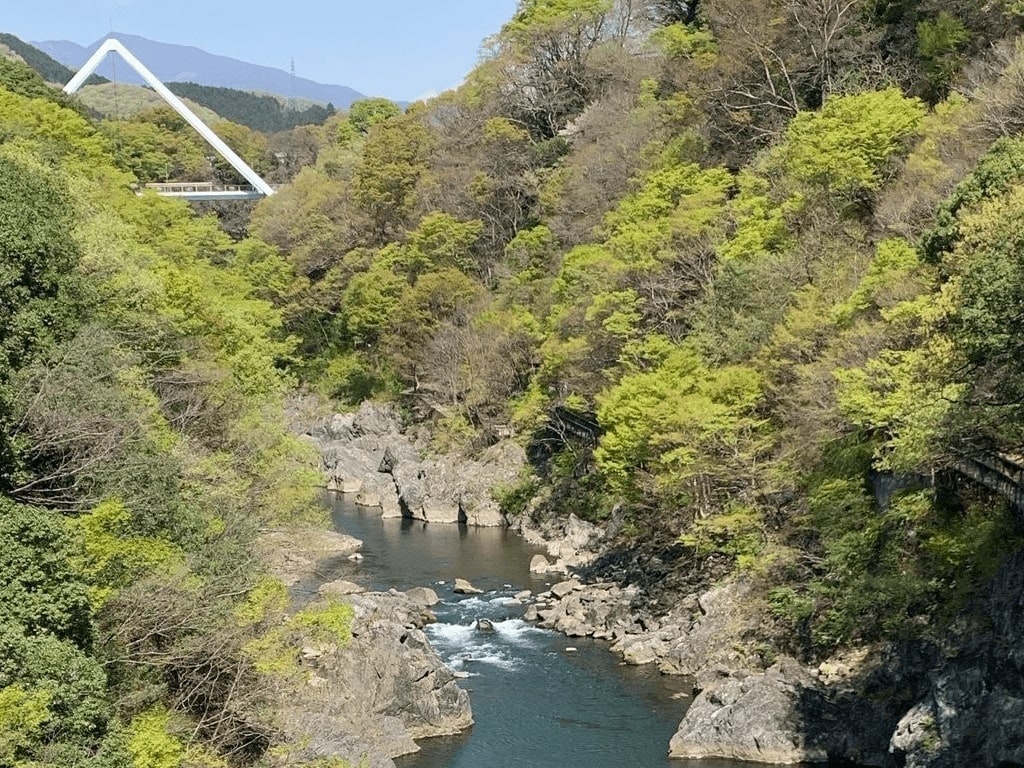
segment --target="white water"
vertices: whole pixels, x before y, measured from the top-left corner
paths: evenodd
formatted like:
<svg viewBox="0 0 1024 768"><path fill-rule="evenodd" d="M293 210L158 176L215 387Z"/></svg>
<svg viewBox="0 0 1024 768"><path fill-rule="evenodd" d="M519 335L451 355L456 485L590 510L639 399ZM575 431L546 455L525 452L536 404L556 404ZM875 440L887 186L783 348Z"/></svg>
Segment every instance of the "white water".
<svg viewBox="0 0 1024 768"><path fill-rule="evenodd" d="M475 725L460 736L421 740L421 752L396 760L401 768L716 768L739 768L744 764L725 761L670 761L667 756L668 743L686 709L685 680L661 676L651 667L626 667L601 642L564 636L522 621L523 605L511 597L522 588L542 593L551 583L529 573L528 563L537 550L507 530L424 524L406 520L383 520L372 510L360 509L338 496L331 498L336 528L364 540L364 561L357 565L340 561L330 578L342 577L379 589L432 586L443 599L433 610L439 619L424 630L443 659L462 679L459 684L470 692ZM455 577L466 578L487 593L473 596L454 595L452 588ZM495 631L489 634L476 628L477 619L490 619Z"/></svg>

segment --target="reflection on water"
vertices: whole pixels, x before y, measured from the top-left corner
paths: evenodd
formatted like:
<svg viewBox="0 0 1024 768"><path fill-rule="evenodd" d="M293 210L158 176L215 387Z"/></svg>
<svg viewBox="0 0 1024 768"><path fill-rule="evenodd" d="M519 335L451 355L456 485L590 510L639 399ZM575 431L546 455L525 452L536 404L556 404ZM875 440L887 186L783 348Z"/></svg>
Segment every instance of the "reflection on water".
<svg viewBox="0 0 1024 768"><path fill-rule="evenodd" d="M453 581L456 577L468 579L481 589L496 589L512 583L525 584L522 588L535 588L544 585L545 579L531 579L528 570L530 558L542 550L530 546L520 537L504 528L476 528L463 525L429 524L409 519L381 519L379 510L358 507L341 495L329 494L336 528L362 540L364 560L360 565L340 570L340 577L350 578L377 589L396 588L402 590L416 586L424 586L439 581Z"/></svg>
<svg viewBox="0 0 1024 768"><path fill-rule="evenodd" d="M420 753L396 760L401 768L679 768L740 768L741 763L722 761L671 762L666 756L668 743L686 709L687 680L659 675L654 667L625 667L603 642L563 636L522 621L523 606L511 598L520 589L544 590L551 577L530 576L529 561L539 551L508 530L422 523L410 520L382 520L377 510L359 508L340 495L329 496L336 528L364 540L362 563L342 561L333 564L330 578L345 578L379 590L432 586L444 601L434 609L439 621L425 628L432 643L450 667L469 677L459 682L470 692L475 725L459 736L422 740ZM469 597L453 594L452 583L456 577L465 578L487 593ZM486 633L476 628L477 619L490 619L495 631Z"/></svg>

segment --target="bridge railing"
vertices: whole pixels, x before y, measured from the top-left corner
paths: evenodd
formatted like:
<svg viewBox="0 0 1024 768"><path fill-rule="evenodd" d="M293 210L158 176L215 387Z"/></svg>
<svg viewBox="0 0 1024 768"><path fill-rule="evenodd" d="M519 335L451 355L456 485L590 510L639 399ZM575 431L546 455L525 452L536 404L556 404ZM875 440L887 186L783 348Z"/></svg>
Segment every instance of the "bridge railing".
<svg viewBox="0 0 1024 768"><path fill-rule="evenodd" d="M251 185L221 185L210 182L169 182L163 183L151 182L143 185L143 189L150 189L159 192L246 192L256 191Z"/></svg>

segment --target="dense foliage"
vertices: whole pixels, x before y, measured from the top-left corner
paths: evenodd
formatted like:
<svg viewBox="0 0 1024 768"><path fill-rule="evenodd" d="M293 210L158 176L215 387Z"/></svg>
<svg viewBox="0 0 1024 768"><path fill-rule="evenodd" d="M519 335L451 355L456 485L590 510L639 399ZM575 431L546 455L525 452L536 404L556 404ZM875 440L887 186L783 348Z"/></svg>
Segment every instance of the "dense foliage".
<svg viewBox="0 0 1024 768"><path fill-rule="evenodd" d="M261 132L274 132L287 130L297 126L321 123L335 112L333 105L312 104L301 109L282 102L281 98L264 94L259 94L222 87L206 86L188 82L167 83L169 89L180 97L187 98L212 110L223 118Z"/></svg>
<svg viewBox="0 0 1024 768"><path fill-rule="evenodd" d="M182 203L132 192L132 169L108 128L90 123L22 64L1 60L0 91L0 545L0 764L21 767L49 765L121 768L161 765L219 766L257 760L273 742L275 727L268 697L284 683L276 673L260 673L260 656L248 650L269 635L285 650L295 637L277 638L285 605L278 602L243 623L235 613L268 582L252 547L260 525L320 521L315 458L286 428L283 404L295 381L287 369L296 345L268 294L274 274L292 280L292 269L270 246L256 240L232 241L211 217L198 217ZM137 122L136 143L149 142L151 155L186 163L191 145L166 121ZM305 616L310 631L345 628L337 606Z"/></svg>
<svg viewBox="0 0 1024 768"><path fill-rule="evenodd" d="M277 300L300 343L302 375L324 393L350 404L369 396L400 398L417 417L432 420L438 446L477 450L510 426L530 449L536 475L507 495L518 509L612 519L623 548L680 549L676 569L698 573L742 572L778 621L764 636L813 656L849 643L932 632L1020 541L1018 512L969 466L1016 453L1020 437L1018 213L1021 162L1014 134L1019 130L1019 13L1009 4L822 2L524 0L461 88L367 126L353 114L328 120L316 136L317 150L290 186L255 210L251 231L283 251L300 276Z"/></svg>
<svg viewBox="0 0 1024 768"><path fill-rule="evenodd" d="M667 569L683 581L738 574L774 622L759 629L762 643L816 657L853 644L937 633L1021 540L1021 512L993 477L1022 459L1022 342L1024 167L1019 4L952 2L523 0L462 87L405 110L376 99L272 138L229 122L217 127L245 158L286 184L227 236L217 222L164 199L130 194L134 181L227 176L165 109L94 126L12 63L0 77L0 489L4 550L12 553L0 630L0 757L7 762L106 766L204 764L257 762L274 738L266 712L267 675L288 677L290 636L302 626L345 642L350 617L343 606L282 619L281 585L245 574L259 521L301 516L311 500L303 450L283 429L282 400L298 382L345 406L372 397L398 400L412 418L430 422L436 448L475 452L510 431L529 448L531 474L499 494L512 510L606 521L616 546L649 554L674 552ZM184 728L202 736L208 749L180 739Z"/></svg>

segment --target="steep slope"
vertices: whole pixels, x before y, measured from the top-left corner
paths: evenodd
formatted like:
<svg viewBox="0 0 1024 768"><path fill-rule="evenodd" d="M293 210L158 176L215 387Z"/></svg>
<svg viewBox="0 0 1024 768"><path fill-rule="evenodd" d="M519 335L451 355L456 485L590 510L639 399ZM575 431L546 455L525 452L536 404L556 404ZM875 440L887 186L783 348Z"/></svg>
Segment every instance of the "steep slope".
<svg viewBox="0 0 1024 768"><path fill-rule="evenodd" d="M605 528L607 550L585 577L638 587L652 628L623 650L695 676L705 690L678 744L680 756L750 756L768 732L793 746L788 758L875 760L878 765L967 765L973 738L964 696L951 711L925 660L964 653L943 679L995 690L990 670L1020 668L1010 648L1018 613L986 599L993 584L1019 606L1020 491L963 468L1019 462L1024 436L1023 320L1024 142L1020 140L1024 15L1015 4L816 2L525 0L463 87L416 110L365 125L350 117L322 136L316 163L255 210L252 230L280 247L308 281L286 312L313 385L342 401L390 396L426 425L438 453L460 448L471 458L510 432L526 447L533 471L494 491L506 513L549 523L575 515ZM869 744L818 739L822 701L848 685L859 693L833 722L862 723L861 705L886 701ZM999 715L982 765L1019 764L1024 726ZM692 633L723 613L721 655L693 652ZM986 699L986 717L1022 711L1020 690L1009 686ZM735 701L728 730L717 711Z"/></svg>

